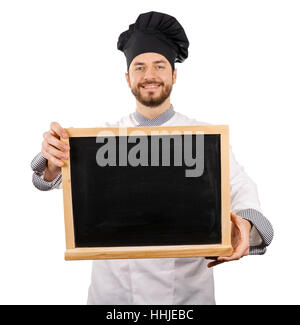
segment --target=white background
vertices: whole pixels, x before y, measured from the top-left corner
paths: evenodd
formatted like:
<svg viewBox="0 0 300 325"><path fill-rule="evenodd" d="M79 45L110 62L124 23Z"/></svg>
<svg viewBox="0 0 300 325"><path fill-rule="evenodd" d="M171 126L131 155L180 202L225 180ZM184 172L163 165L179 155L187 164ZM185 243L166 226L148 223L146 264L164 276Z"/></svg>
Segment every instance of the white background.
<svg viewBox="0 0 300 325"><path fill-rule="evenodd" d="M117 49L117 38L141 13L153 10L167 13L176 17L183 26L190 41L189 57L183 64L177 64L178 78L171 97L175 110L193 118L215 124L229 124L232 147L237 159L257 185L264 214L272 222L275 232L274 240L265 255L245 257L238 261L220 265L215 268L216 304L300 304L299 243L300 232L299 209L299 173L300 47L299 43L300 25L300 1L174 1L113 1L9 1L0 1L0 92L1 132L0 275L0 304L85 304L90 280L91 261L65 262L64 257L65 246L62 191L41 192L32 186L30 162L40 150L43 132L47 130L51 121L57 121L64 127L94 127L105 121L114 122L135 110L135 100L127 86L124 75L126 70L125 55Z"/></svg>

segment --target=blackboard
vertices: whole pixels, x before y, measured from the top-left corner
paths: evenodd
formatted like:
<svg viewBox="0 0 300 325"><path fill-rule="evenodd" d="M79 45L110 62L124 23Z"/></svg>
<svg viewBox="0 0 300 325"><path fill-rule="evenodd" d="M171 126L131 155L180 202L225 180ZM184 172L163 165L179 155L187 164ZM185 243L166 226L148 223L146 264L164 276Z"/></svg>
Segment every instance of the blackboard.
<svg viewBox="0 0 300 325"><path fill-rule="evenodd" d="M227 255L231 253L229 215L228 126L182 126L180 127L149 127L120 129L114 128L80 129L67 129L69 135L70 157L63 168L63 182L67 248L65 259L127 258L205 256ZM198 164L196 173L196 155ZM187 156L188 145L190 152ZM191 158L194 163L191 167Z"/></svg>

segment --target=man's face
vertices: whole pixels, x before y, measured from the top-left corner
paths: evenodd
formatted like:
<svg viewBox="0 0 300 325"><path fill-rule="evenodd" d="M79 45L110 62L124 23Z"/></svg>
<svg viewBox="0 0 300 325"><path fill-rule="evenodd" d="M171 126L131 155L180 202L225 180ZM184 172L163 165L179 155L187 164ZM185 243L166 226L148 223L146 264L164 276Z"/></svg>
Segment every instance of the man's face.
<svg viewBox="0 0 300 325"><path fill-rule="evenodd" d="M156 107L163 103L170 95L173 85L176 81L176 68L172 73L172 67L168 60L163 56L157 53L143 53L134 58L130 65L128 73L126 73L126 77L129 88L130 87L133 94L140 103L146 106L152 107Z"/></svg>

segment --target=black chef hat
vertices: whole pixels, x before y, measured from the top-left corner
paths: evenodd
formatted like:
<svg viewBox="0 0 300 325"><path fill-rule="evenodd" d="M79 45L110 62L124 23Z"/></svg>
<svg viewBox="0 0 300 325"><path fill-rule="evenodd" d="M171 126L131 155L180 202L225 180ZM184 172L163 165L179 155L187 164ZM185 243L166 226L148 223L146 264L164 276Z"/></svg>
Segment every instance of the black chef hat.
<svg viewBox="0 0 300 325"><path fill-rule="evenodd" d="M161 54L167 58L174 70L174 62L183 62L188 56L188 52L189 42L184 30L178 21L172 16L162 13L152 11L145 13L139 15L135 23L130 25L128 30L120 34L117 45L118 49L124 52L127 62L127 69L129 69L130 64L137 55L148 52L153 52Z"/></svg>

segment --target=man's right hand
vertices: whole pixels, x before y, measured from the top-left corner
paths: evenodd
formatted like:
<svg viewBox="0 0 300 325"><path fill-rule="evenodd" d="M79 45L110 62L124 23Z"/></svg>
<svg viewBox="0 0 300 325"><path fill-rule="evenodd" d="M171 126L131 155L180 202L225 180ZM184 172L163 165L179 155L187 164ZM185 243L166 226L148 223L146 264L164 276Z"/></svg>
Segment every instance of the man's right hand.
<svg viewBox="0 0 300 325"><path fill-rule="evenodd" d="M59 123L53 121L50 125L50 130L43 134L42 150L41 151L43 155L48 161L47 166L44 173L44 181L50 181L54 180L61 171L61 167L65 164L62 159L68 159L69 155L69 150L70 150L69 146L59 139L61 137L67 140L68 136L67 131L62 128Z"/></svg>

